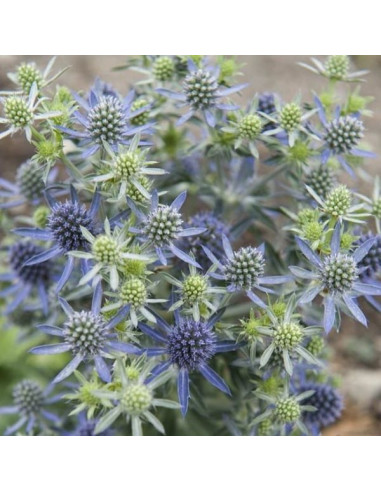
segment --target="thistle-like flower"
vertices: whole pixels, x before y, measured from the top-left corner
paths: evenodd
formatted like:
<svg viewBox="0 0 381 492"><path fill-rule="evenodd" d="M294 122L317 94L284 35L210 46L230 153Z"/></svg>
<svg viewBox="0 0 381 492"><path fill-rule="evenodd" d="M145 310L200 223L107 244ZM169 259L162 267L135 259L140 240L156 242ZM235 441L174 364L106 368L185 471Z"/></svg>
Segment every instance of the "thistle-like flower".
<svg viewBox="0 0 381 492"><path fill-rule="evenodd" d="M45 88L59 78L68 68L67 67L58 71L55 75L49 76L57 57L52 57L43 71L38 68L34 62L20 64L17 68L16 72L10 73L7 74L8 78L15 84L20 87L20 91L12 92L2 91L0 94L12 95L14 93L23 93L27 96L31 91L33 84L35 84L38 90Z"/></svg>
<svg viewBox="0 0 381 492"><path fill-rule="evenodd" d="M167 281L176 287L176 293L179 298L179 300L172 304L170 311L181 308L182 307L186 312L192 315L195 321L200 321L200 312L207 308L213 313L216 309L210 301L210 297L214 294L224 294L226 289L210 285L210 272L214 269L213 265L205 274L200 274L193 265L189 265L189 276L183 273L183 277L182 281L168 274L165 275Z"/></svg>
<svg viewBox="0 0 381 492"><path fill-rule="evenodd" d="M100 313L102 300L102 292L101 283L98 283L94 291L91 310L74 311L70 305L63 299L59 298L60 304L68 319L62 328L50 325L39 325L38 327L42 332L64 339L61 343L39 346L31 349L32 354L49 355L60 353L69 352L73 353L73 358L67 365L53 380L54 385L70 376L82 362L88 363L93 362L101 379L106 382L111 382L111 371L103 358L117 353L140 354L141 350L131 344L118 341L112 330L126 315L126 309L121 309L111 320L106 321Z"/></svg>
<svg viewBox="0 0 381 492"><path fill-rule="evenodd" d="M100 149L104 148L106 142L116 153L118 145L129 145L129 137L139 133L150 131L152 125L148 124L141 126L129 126L129 120L145 111L144 107L131 112L130 107L135 94L132 90L122 102L116 94L110 95L101 95L91 90L87 101L77 94L74 94L75 99L84 112L76 111L74 113L75 122L82 126L83 130L75 130L71 128L59 126L58 128L65 134L79 140L79 145L87 147L82 153L82 157L86 158L94 154Z"/></svg>
<svg viewBox="0 0 381 492"><path fill-rule="evenodd" d="M119 271L124 271L124 260L153 261L149 256L130 252L128 247L133 238L127 236L127 232L125 228L120 228L116 226L111 230L109 219L105 219L104 226L104 233L94 236L92 232L81 224L81 232L84 239L88 242L90 251L70 251L70 255L87 261L91 261L94 265L80 280L79 285L84 285L92 280L95 285L101 276L106 279L113 291L117 290L119 286Z"/></svg>
<svg viewBox="0 0 381 492"><path fill-rule="evenodd" d="M270 338L271 342L261 356L260 363L261 367L265 366L269 361L274 352L282 356L286 372L291 376L293 371L293 365L292 361L296 356L306 361L310 364L319 365L319 361L305 348L303 342L309 336L315 335L321 333L321 328L317 326L303 326L299 318L301 317L295 312L296 306L296 300L294 296L291 296L288 302L283 316L277 316L275 312L269 307L266 312L269 319L268 325L261 328L267 328L267 334Z"/></svg>
<svg viewBox="0 0 381 492"><path fill-rule="evenodd" d="M350 72L350 58L346 55L329 55L324 63L315 58L311 58L313 65L309 65L304 63L299 63L299 65L315 73L323 76L333 81L356 82L362 82L361 76L368 74L368 70L363 70L354 72Z"/></svg>
<svg viewBox="0 0 381 492"><path fill-rule="evenodd" d="M229 395L230 391L224 380L207 364L216 353L236 350L239 346L233 340L218 341L213 328L223 314L224 310L220 310L205 321L196 321L192 318L182 317L176 309L174 315L174 323L171 327L165 320L155 313L156 318L160 331L142 323L138 323L141 331L162 345L144 350L148 356L166 355L166 360L153 367L149 381L152 380L171 367L175 368L178 372L177 385L179 402L184 416L187 412L190 393L189 386L189 375L195 371L200 372L205 379L220 390Z"/></svg>
<svg viewBox="0 0 381 492"><path fill-rule="evenodd" d="M337 220L355 223L364 223L363 219L370 216L370 213L367 211L362 203L352 204L353 198L352 192L344 185L339 185L331 190L324 199L317 194L312 188L307 185L305 186L307 191L317 203L323 213L335 221Z"/></svg>
<svg viewBox="0 0 381 492"><path fill-rule="evenodd" d="M314 99L320 120L324 128L323 133L313 132L324 142L320 150L322 164L326 164L330 157L336 157L344 170L353 176L354 174L346 158L347 155L362 157L375 157L374 153L358 148L358 144L361 140L363 136L364 128L363 124L357 115L352 115L340 116L340 108L337 108L333 120L329 122L323 105L319 98L315 95Z"/></svg>
<svg viewBox="0 0 381 492"><path fill-rule="evenodd" d="M138 277L134 275L127 275L118 289L114 293L109 293L111 302L104 307L102 311L106 313L121 308L125 310L126 317L128 316L134 328L138 326L138 316L142 317L147 320L154 323L156 322L156 318L151 310L147 309L151 304L158 303L165 303L166 299L150 297L150 288L151 286L147 278L143 276ZM144 256L138 255L131 255L133 260L137 259L142 262L141 258L146 259Z"/></svg>
<svg viewBox="0 0 381 492"><path fill-rule="evenodd" d="M127 197L127 203L136 217L140 227L131 227L130 231L140 235L154 248L159 259L163 265L167 265L167 259L164 251L169 249L171 253L183 261L201 269L201 267L194 259L175 245L175 242L180 238L192 236L200 234L204 232L206 228L191 227L193 228L184 228L182 216L180 210L186 198L186 192L183 192L174 199L171 205L163 205L159 204L157 191L155 189L151 198L150 212L146 216L142 211L137 208L132 200Z"/></svg>
<svg viewBox="0 0 381 492"><path fill-rule="evenodd" d="M245 152L249 151L256 159L260 158L256 144L261 140L261 134L264 128L269 129L266 125L262 117L259 116L257 108L257 100L255 97L248 105L245 111L240 110L235 114L233 118L228 120L229 126L223 127L222 131L228 134L231 134L234 141L234 149L241 149Z"/></svg>
<svg viewBox="0 0 381 492"><path fill-rule="evenodd" d="M259 398L267 402L268 408L251 422L252 427L268 420L280 429L280 434L285 436L287 431L290 431L295 428L299 430L304 435L309 435L309 431L303 421L302 416L308 412L312 412L316 409L305 401L315 392L311 390L301 392L296 395L290 395L288 385L285 383L282 395L274 395L266 393L260 390L256 390L254 394Z"/></svg>
<svg viewBox="0 0 381 492"><path fill-rule="evenodd" d="M220 103L219 99L238 92L247 86L247 84L242 84L228 88L223 88L218 85L218 69L200 68L190 59L188 61L188 73L184 80L182 93L175 92L165 89L157 89L157 92L167 97L172 98L180 102L184 106L191 108L178 120L177 125L183 124L197 113L201 112L209 126L214 127L216 124L216 118L215 113L216 109L233 111L237 109L236 105Z"/></svg>
<svg viewBox="0 0 381 492"><path fill-rule="evenodd" d="M305 179L305 185L309 186L317 195L323 199L327 198L327 195L334 187L336 183L335 176L332 170L327 166L321 165L315 169L311 170L307 175Z"/></svg>
<svg viewBox="0 0 381 492"><path fill-rule="evenodd" d="M155 79L161 82L165 82L172 79L174 75L175 71L175 66L174 62L172 58L167 56L159 56L154 62L152 68L153 75Z"/></svg>
<svg viewBox="0 0 381 492"><path fill-rule="evenodd" d="M38 90L36 82L34 82L29 93L28 97L22 95L18 96L14 95L0 98L3 105L4 117L0 117L0 124L8 125L8 129L0 133L0 139L13 134L24 129L27 140L30 142L32 138L32 127L35 122L38 121L48 120L60 115L60 111L54 111L39 113L37 110L43 99L38 98Z"/></svg>
<svg viewBox="0 0 381 492"><path fill-rule="evenodd" d="M138 363L135 368L131 366L126 368L122 361L118 358L114 375L118 380L118 390L114 391L108 389L102 390L95 390L93 394L112 403L113 408L104 414L99 420L95 429L95 434L100 434L109 428L119 417L123 415L127 423L131 423L132 431L132 435L137 436L143 435L142 426L144 422L150 423L159 433L165 434L165 430L162 424L159 420L151 411L156 407L163 407L171 409L175 409L179 408L178 403L174 401L165 399L155 398L154 393L155 389L164 383L168 378L168 374L163 374L159 377L149 381L147 380L152 368L152 363L147 363L144 365ZM130 372L134 373L132 378Z"/></svg>
<svg viewBox="0 0 381 492"><path fill-rule="evenodd" d="M361 121L351 116L343 116L328 123L325 130L325 136L324 138L327 145L333 154L345 154L350 152L357 144L363 136L364 127Z"/></svg>
<svg viewBox="0 0 381 492"><path fill-rule="evenodd" d="M41 264L48 260L60 256L67 255L67 260L66 265L57 284L56 290L57 294L65 285L72 273L75 265L75 260L74 256L67 253L79 250L88 250L90 244L83 234L84 229L88 230L91 234L97 234L99 227L96 218L99 206L100 198L99 194L95 192L89 209L79 203L78 195L72 185L70 188L71 196L71 201L59 202L47 191L45 193L46 198L51 210L47 220L47 227L43 229L37 228L19 228L15 230L17 234L39 240L52 241L54 245L49 249L32 257L25 264L29 266ZM86 259L81 259L82 271L86 274L89 268Z"/></svg>
<svg viewBox="0 0 381 492"><path fill-rule="evenodd" d="M131 112L135 113L137 111L143 109L143 112L138 112L140 113L131 118L131 124L135 126L142 126L148 123L150 115L150 105L146 99L142 98L138 98L132 102L131 107Z"/></svg>
<svg viewBox="0 0 381 492"><path fill-rule="evenodd" d="M227 237L223 236L222 243L226 257L220 261L214 255L207 247L203 247L205 253L211 261L221 273L211 273L211 276L226 282L228 292L244 291L251 301L261 308L266 308L266 304L253 292L254 288L264 292L273 292L264 286L286 283L290 278L286 276L264 276L265 266L264 247L263 245L257 248L251 246L243 247L234 252L231 245Z"/></svg>
<svg viewBox="0 0 381 492"><path fill-rule="evenodd" d="M279 107L276 115L270 115L265 112L259 112L269 122L273 123L274 127L263 132L263 135L271 136L276 135L279 139L286 138L290 147L293 147L300 133L313 138L315 137L307 130L305 123L309 118L315 114L317 110L313 109L303 114L302 110L298 102L291 102Z"/></svg>
<svg viewBox="0 0 381 492"><path fill-rule="evenodd" d="M94 416L97 415L102 408L111 408L112 406L108 401L108 400L100 398L94 395L94 391L102 388L103 384L99 379L96 371L93 371L88 380L77 370L73 373L79 384L74 386L70 393L64 395L65 399L72 403L78 403L69 415L81 415L85 414L88 420L93 420Z"/></svg>
<svg viewBox="0 0 381 492"><path fill-rule="evenodd" d="M25 379L18 383L13 390L13 406L4 407L0 407L0 415L9 414L15 414L20 417L15 424L6 429L5 435L12 435L24 426L27 434L32 436L32 432L37 429L44 431L48 430L52 423L56 425L60 422L59 417L45 408L45 407L58 401L61 395L50 397L49 395L53 389L52 385L47 386L44 390L34 381Z"/></svg>
<svg viewBox="0 0 381 492"><path fill-rule="evenodd" d="M103 144L110 159L106 164L105 173L95 175L91 180L96 183L103 183L116 186L118 190L117 194L116 201L120 200L127 195L134 199L130 194L131 189L136 189L143 195L146 200L150 200L150 195L149 190L144 187L142 180L148 176L157 176L166 174L166 170L156 167L150 167L157 162L146 160L148 149L142 150L138 148L140 136L136 135L131 142L130 146L126 148L119 146L116 152L106 143Z"/></svg>
<svg viewBox="0 0 381 492"><path fill-rule="evenodd" d="M359 281L359 271L358 266L375 242L375 238L371 238L366 241L351 254L340 251L341 225L338 221L333 232L330 245L330 254L321 257L316 254L305 241L297 237L296 241L302 253L313 266L312 271L296 266L289 267L291 271L296 277L310 281L309 285L299 299L299 304L310 303L319 294L323 297L324 311L323 327L327 333L331 330L335 322L336 311L345 307L360 324L367 325L366 317L357 304L354 298L365 295L381 295L381 286L373 282L364 283Z"/></svg>

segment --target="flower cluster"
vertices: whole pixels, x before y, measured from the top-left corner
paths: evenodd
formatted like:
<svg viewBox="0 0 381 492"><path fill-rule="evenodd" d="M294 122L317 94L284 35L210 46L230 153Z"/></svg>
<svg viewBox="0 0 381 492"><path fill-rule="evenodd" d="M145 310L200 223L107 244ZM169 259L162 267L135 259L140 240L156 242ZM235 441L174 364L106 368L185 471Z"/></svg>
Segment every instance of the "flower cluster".
<svg viewBox="0 0 381 492"><path fill-rule="evenodd" d="M306 102L297 97L286 102L273 93L252 94L248 104L242 103L246 83L239 83L239 66L231 57L165 56L130 57L125 68L135 69L144 77L125 95L97 78L90 91L72 92L66 87L53 85L64 70L50 76L54 59L44 71L32 63L23 63L8 77L16 86L1 93L1 138L24 131L30 153L14 172L14 178L0 176L0 305L10 327L17 332L15 352L32 354L17 360L20 379L8 395L8 383L2 393L14 403L0 408L0 427L6 434L47 435L126 435L159 434L316 435L340 418L344 402L328 369L325 333L345 327L345 316L350 316L356 325L368 325L361 297L380 312L381 238L380 234L381 202L377 179L372 196L361 195L340 181L342 168L353 176L364 176L366 159L374 156L365 144L367 110L356 88L338 106L336 92L330 99L323 93ZM349 57L331 56L324 62L314 59L309 69L329 80L329 90L334 92L336 84L357 80L361 74L351 73ZM31 372L28 359L36 361ZM272 166L262 173L262 164Z"/></svg>

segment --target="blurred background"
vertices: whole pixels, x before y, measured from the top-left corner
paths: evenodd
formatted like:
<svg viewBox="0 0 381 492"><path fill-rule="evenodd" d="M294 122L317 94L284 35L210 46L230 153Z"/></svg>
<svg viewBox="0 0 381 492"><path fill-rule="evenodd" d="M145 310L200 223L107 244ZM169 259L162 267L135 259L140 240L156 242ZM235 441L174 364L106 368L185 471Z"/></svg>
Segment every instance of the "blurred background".
<svg viewBox="0 0 381 492"><path fill-rule="evenodd" d="M341 421L324 431L328 435L381 435L381 316L363 303L362 307L367 315L369 322L368 330L346 317L340 333L332 332L329 337L331 370L341 378L341 390L345 399L345 408ZM311 90L319 92L325 81L318 76L298 66L296 62L309 62L308 56L236 56L237 61L243 66L241 81L249 82L250 86L243 91L244 102L256 92L270 91L278 93L284 101L292 100L296 95L301 94L303 100L311 100ZM128 91L130 84L140 79L140 75L131 71L114 72L113 68L124 64L127 57L115 56L59 56L56 62L56 68L71 67L59 80L60 85L66 85L75 90L87 90L92 84L96 76L110 83L123 94ZM381 172L381 56L356 56L351 57L354 68L371 70L362 89L362 95L375 97L370 107L374 113L372 118L365 118L366 133L365 138L380 157L369 161L366 171L374 177ZM18 364L26 364L32 373L43 370L43 361L36 356L33 362L29 355L25 355L24 347L16 342L14 334L9 331L0 333L0 405L5 403L1 395L10 385L19 380L18 371ZM17 135L12 138L0 139L0 176L13 180L18 166L31 155L32 149L23 137ZM12 70L23 61L35 61L41 68L45 67L51 57L45 56L0 56L0 90L12 87L6 73ZM346 176L342 179L366 195L372 188L373 182L351 183ZM4 380L10 369L14 374L14 381ZM8 353L17 348L17 354Z"/></svg>

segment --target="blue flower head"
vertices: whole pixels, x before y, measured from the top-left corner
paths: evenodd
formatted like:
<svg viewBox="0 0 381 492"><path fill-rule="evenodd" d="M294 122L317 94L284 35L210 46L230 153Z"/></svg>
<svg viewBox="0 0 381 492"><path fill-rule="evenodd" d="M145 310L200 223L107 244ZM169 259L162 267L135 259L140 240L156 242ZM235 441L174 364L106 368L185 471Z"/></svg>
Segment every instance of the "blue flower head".
<svg viewBox="0 0 381 492"><path fill-rule="evenodd" d="M220 310L207 320L196 321L191 318L181 316L179 312L174 310L175 317L174 324L170 325L161 317L155 314L160 331L139 322L140 330L162 346L146 349L147 356L153 356L162 355L166 356L166 360L158 364L152 371L149 380L152 380L171 367L175 368L178 372L177 386L180 405L183 416L187 413L189 396L189 379L192 372L200 372L207 381L222 391L230 395L230 391L224 380L209 366L209 362L217 353L235 350L240 346L231 340L219 341L213 330L214 326L221 317L225 310Z"/></svg>
<svg viewBox="0 0 381 492"><path fill-rule="evenodd" d="M99 282L94 290L91 310L74 311L70 305L63 299L59 298L60 305L67 316L67 320L62 328L50 325L41 325L37 327L45 333L62 338L63 342L55 344L39 346L31 349L31 353L42 355L69 352L73 353L73 358L69 363L53 380L53 384L60 382L72 374L82 362L93 362L101 379L106 382L111 382L110 370L104 359L114 352L139 354L140 350L130 344L117 341L116 334L111 331L125 317L126 309L121 309L111 320L106 321L100 313L102 298L102 289Z"/></svg>
<svg viewBox="0 0 381 492"><path fill-rule="evenodd" d="M53 389L52 385L47 386L44 391L36 381L28 380L22 380L13 388L13 394L14 406L0 407L0 414L15 414L19 416L18 421L5 431L5 435L12 435L24 426L28 435L31 435L35 429L48 430L51 423L56 424L60 422L59 417L45 408L47 406L54 403L60 399L62 395L48 397Z"/></svg>
<svg viewBox="0 0 381 492"><path fill-rule="evenodd" d="M95 91L91 91L87 101L74 92L73 96L84 112L76 111L74 113L75 122L81 126L83 130L76 130L64 127L58 127L62 132L73 138L79 139L80 145L86 147L82 154L83 159L92 155L107 144L116 151L118 144L127 145L131 136L151 129L152 125L148 124L140 126L129 126L129 120L137 116L147 110L147 106L131 112L131 106L134 95L134 91L130 92L123 101L117 95L113 90L97 87Z"/></svg>
<svg viewBox="0 0 381 492"><path fill-rule="evenodd" d="M358 322L366 326L368 321L356 302L354 298L365 295L381 295L381 285L373 282L364 283L358 280L360 271L358 266L375 242L376 237L368 239L351 254L340 251L341 225L338 221L331 237L331 253L320 258L306 242L297 237L296 241L302 253L312 265L313 272L299 267L289 267L292 273L299 278L310 280L310 285L300 297L299 303L309 303L319 294L323 297L324 311L323 327L327 333L331 330L335 322L336 309L342 309L344 305Z"/></svg>
<svg viewBox="0 0 381 492"><path fill-rule="evenodd" d="M337 158L344 170L353 176L353 171L345 158L349 155L363 157L375 157L374 153L358 148L358 144L363 137L364 127L362 122L357 114L342 116L340 114L340 107L336 108L334 118L330 123L327 119L324 107L319 98L316 95L314 99L318 110L318 114L321 122L324 127L324 132L317 135L325 142L321 148L321 160L322 164L326 164L329 158L333 156Z"/></svg>
<svg viewBox="0 0 381 492"><path fill-rule="evenodd" d="M127 197L127 203L137 218L140 227L136 227L130 228L131 231L140 235L144 239L154 248L161 263L167 265L166 251L170 251L174 255L183 261L201 269L201 267L194 259L175 245L175 242L180 238L197 235L204 232L206 228L200 227L184 228L182 217L180 210L186 198L186 191L176 197L170 205L163 205L159 204L157 190L153 191L151 199L150 211L147 215L137 208L133 201Z"/></svg>
<svg viewBox="0 0 381 492"><path fill-rule="evenodd" d="M53 258L65 255L71 251L78 250L86 250L88 247L88 243L82 232L81 227L85 228L95 235L99 230L99 226L96 217L98 211L100 200L99 194L95 192L90 208L88 209L83 205L81 205L74 187L71 187L71 199L64 202L57 202L47 190L45 193L51 212L47 220L47 225L45 229L35 228L19 228L15 230L17 234L39 240L51 241L53 245L50 249L34 255L26 261L25 265L29 266L41 264ZM73 271L75 264L74 256L68 255L66 265L56 287L56 292L60 291L69 279ZM82 270L84 274L88 271L88 267L87 260L81 260Z"/></svg>
<svg viewBox="0 0 381 492"><path fill-rule="evenodd" d="M178 120L177 124L179 125L184 123L197 113L201 112L209 126L214 127L216 123L215 113L216 109L231 111L237 109L236 105L227 104L220 102L220 99L235 93L246 87L248 84L242 84L227 88L220 87L218 83L218 68L199 68L190 58L188 61L188 73L185 77L183 84L182 92L178 93L165 89L157 89L159 93L167 97L172 98L178 101L189 108L187 112Z"/></svg>
<svg viewBox="0 0 381 492"><path fill-rule="evenodd" d="M225 258L220 261L216 257L207 247L203 247L205 253L212 263L216 265L220 273L211 274L211 276L223 280L228 284L227 289L229 292L244 291L251 301L260 307L266 309L266 305L253 291L254 288L266 293L273 292L265 286L285 283L290 279L286 276L264 276L265 266L264 245L257 248L251 246L239 248L237 251L233 251L231 244L227 237L223 234L222 243L225 254Z"/></svg>

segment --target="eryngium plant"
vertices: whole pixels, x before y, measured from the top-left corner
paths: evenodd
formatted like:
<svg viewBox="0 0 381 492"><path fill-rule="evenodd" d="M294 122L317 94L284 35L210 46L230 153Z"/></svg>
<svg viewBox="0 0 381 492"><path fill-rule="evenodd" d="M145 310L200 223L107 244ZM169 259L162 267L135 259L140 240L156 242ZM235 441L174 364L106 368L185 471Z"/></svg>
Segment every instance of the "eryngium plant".
<svg viewBox="0 0 381 492"><path fill-rule="evenodd" d="M348 56L333 56L306 67L327 80L327 89L303 102L299 97L283 101L281 94L255 93L255 79L250 90L239 77L239 65L232 59L185 56L145 56L129 59L125 68L137 69L144 78L124 95L97 78L92 88L76 92L54 83L64 70L51 77L52 62L42 71L35 63L23 63L8 76L14 85L1 94L0 139L18 133L32 143L32 150L13 172L13 179L0 178L0 216L1 236L0 299L5 329L13 326L18 336L6 354L18 354L17 372L1 374L13 382L3 389L0 426L5 434L40 435L191 435L318 435L340 417L344 401L326 365L325 335L345 328L346 317L351 316L360 331L367 322L365 303L380 311L381 271L379 184L371 196L360 195L340 181L345 172L366 178L366 164L373 155L365 142L368 98L349 85L346 98L337 86L359 79ZM29 360L37 361L30 371Z"/></svg>

